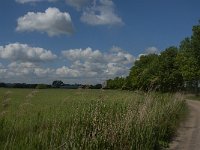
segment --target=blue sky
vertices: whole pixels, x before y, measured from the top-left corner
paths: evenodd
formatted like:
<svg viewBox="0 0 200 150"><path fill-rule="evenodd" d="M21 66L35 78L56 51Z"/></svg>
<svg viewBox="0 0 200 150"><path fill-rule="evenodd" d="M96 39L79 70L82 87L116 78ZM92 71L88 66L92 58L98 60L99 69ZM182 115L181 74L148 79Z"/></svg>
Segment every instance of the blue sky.
<svg viewBox="0 0 200 150"><path fill-rule="evenodd" d="M193 25L197 24L200 17L200 0L169 0L165 1L157 0L152 1L142 0L43 0L2 0L0 3L0 17L1 21L0 28L0 82L20 82L35 83L39 82L46 83L50 83L57 78L67 83L87 83L91 84L101 82L107 79L117 76L126 76L134 62L140 54L148 53L159 52L170 46L178 46L181 40L191 35L191 30Z"/></svg>

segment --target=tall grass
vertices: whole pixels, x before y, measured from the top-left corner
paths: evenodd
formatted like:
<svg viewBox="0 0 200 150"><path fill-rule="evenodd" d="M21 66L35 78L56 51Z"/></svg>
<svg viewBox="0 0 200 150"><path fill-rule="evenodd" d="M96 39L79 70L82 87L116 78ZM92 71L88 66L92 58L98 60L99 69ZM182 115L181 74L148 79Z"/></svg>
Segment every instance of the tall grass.
<svg viewBox="0 0 200 150"><path fill-rule="evenodd" d="M102 149L121 150L125 149L140 150L151 150L165 148L171 137L175 132L177 125L185 111L185 103L181 95L174 95L166 94L164 95L153 93L148 94L117 91L75 90L68 91L60 90L42 90L34 91L13 90L10 92L1 89L0 92L2 106L0 106L0 149L45 149L75 149L80 150L84 149L91 150ZM2 105L6 102L7 106Z"/></svg>

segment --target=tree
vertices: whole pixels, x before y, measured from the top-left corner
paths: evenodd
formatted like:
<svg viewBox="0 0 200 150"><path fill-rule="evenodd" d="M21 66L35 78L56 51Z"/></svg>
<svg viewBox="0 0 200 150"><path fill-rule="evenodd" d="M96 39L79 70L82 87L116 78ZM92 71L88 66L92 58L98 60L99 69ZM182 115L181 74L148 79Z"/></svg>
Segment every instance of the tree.
<svg viewBox="0 0 200 150"><path fill-rule="evenodd" d="M200 79L200 23L199 25L193 26L192 32L193 31L191 38L187 38L182 41L180 45L178 57L178 62L180 66L180 70L185 81L194 83L195 91L197 95L198 93L198 82Z"/></svg>
<svg viewBox="0 0 200 150"><path fill-rule="evenodd" d="M52 87L58 88L64 85L64 83L60 80L56 80L52 82Z"/></svg>
<svg viewBox="0 0 200 150"><path fill-rule="evenodd" d="M117 77L111 81L111 79L107 81L107 87L113 89L121 88L124 89L130 89L134 90L137 89L146 91L153 90L159 90L165 92L170 92L177 91L182 89L185 82L191 82L195 89L196 93L198 93L198 84L200 80L200 21L199 24L195 26L193 26L191 38L185 38L181 43L179 49L176 47L170 47L166 49L159 55L153 54L146 55L142 56L137 60L135 62L131 69L129 75L125 78L121 78Z"/></svg>
<svg viewBox="0 0 200 150"><path fill-rule="evenodd" d="M180 45L179 52L177 56L177 63L179 64L179 68L183 77L184 81L192 81L196 79L198 75L198 63L195 57L195 54L192 48L191 38L187 38L183 40Z"/></svg>
<svg viewBox="0 0 200 150"><path fill-rule="evenodd" d="M176 91L182 88L183 84L183 78L180 71L179 70L179 66L176 61L178 53L178 48L174 47L170 47L163 51L159 57L159 65L160 63L159 70L159 80L160 90L165 92L172 91Z"/></svg>
<svg viewBox="0 0 200 150"><path fill-rule="evenodd" d="M0 83L0 87L6 87L6 84L4 83Z"/></svg>
<svg viewBox="0 0 200 150"><path fill-rule="evenodd" d="M115 77L117 78L107 80L107 83L106 88L111 89L122 89L125 82L125 78L119 77Z"/></svg>
<svg viewBox="0 0 200 150"><path fill-rule="evenodd" d="M127 85L132 87L132 89L141 89L147 91L153 89L154 89L157 84L157 69L159 64L158 61L158 55L156 54L148 54L150 55L145 55L140 57L140 59L136 61L134 65L131 69L129 76L127 78Z"/></svg>

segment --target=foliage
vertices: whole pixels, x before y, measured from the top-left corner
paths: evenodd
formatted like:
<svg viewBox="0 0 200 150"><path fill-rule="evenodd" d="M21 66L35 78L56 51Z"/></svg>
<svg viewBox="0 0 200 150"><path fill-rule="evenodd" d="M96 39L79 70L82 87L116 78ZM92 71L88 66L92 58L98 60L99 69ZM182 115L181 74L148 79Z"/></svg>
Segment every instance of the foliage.
<svg viewBox="0 0 200 150"><path fill-rule="evenodd" d="M106 88L111 89L122 89L122 88L124 84L125 79L122 77L117 77L112 80L112 79L107 80L107 83Z"/></svg>
<svg viewBox="0 0 200 150"><path fill-rule="evenodd" d="M183 84L183 78L180 71L179 70L179 66L176 61L176 58L178 53L178 49L175 47L171 47L162 52L161 55L159 57L159 76L158 76L160 80L159 81L160 90L163 91L176 91L180 90Z"/></svg>
<svg viewBox="0 0 200 150"><path fill-rule="evenodd" d="M149 54L151 55L145 55L140 57L140 59L136 61L134 66L132 67L130 72L129 77L132 83L133 87L133 89L141 89L147 91L150 89L155 87L156 85L157 80L158 80L157 76L158 72L157 73L158 63L158 55L154 54Z"/></svg>
<svg viewBox="0 0 200 150"><path fill-rule="evenodd" d="M30 149L94 149L117 149L148 150L161 149L167 146L167 144L174 133L178 123L185 109L185 104L180 95L176 95L149 93L149 94L124 91L104 90L73 90L51 89L39 90L17 89L0 89L0 103L5 105L0 105L0 149L19 149L23 150Z"/></svg>
<svg viewBox="0 0 200 150"><path fill-rule="evenodd" d="M60 80L56 80L52 82L52 87L58 88L64 85L64 83Z"/></svg>

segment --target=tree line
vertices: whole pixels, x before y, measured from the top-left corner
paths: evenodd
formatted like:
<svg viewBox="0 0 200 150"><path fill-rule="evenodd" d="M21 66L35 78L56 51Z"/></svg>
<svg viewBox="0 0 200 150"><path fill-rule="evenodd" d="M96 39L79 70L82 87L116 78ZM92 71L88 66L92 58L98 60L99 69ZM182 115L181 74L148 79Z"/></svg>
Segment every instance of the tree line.
<svg viewBox="0 0 200 150"><path fill-rule="evenodd" d="M167 48L159 54L154 54L144 55L134 62L134 65L131 67L129 75L125 78L121 77L115 77L117 78L107 80L106 88L111 89L117 89L138 90L142 90L146 91L153 90L165 92L173 92L186 89L187 88L192 89L198 92L200 82L200 21L198 25L193 26L192 31L192 36L188 37L181 41L179 47L174 46Z"/></svg>
<svg viewBox="0 0 200 150"><path fill-rule="evenodd" d="M54 88L71 89L100 89L102 88L102 84L88 85L90 84L66 84L60 80L57 80L53 81L51 85L49 84L42 84L44 83L39 84L35 84L19 83L8 83L0 82L0 89L1 87L4 88L22 88L39 89L45 89Z"/></svg>

